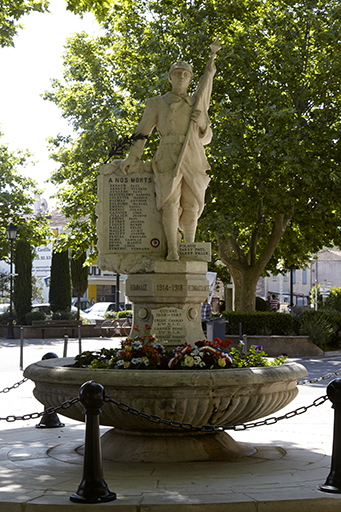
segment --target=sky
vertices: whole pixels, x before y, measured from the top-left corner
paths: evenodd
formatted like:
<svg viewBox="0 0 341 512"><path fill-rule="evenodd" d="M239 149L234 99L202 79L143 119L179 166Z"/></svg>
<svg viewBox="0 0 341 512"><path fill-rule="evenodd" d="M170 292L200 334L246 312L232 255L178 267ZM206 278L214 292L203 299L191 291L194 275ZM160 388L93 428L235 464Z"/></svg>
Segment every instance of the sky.
<svg viewBox="0 0 341 512"><path fill-rule="evenodd" d="M85 31L92 35L100 32L98 26L92 13L85 14L82 19L78 16L66 11L64 0L51 0L49 9L51 13L33 13L21 18L20 22L25 26L14 39L14 47L0 48L0 68L1 72L0 89L0 130L4 135L0 140L0 144L7 143L11 152L20 149L27 149L34 154L33 160L39 162L26 168L18 167L20 174L33 178L45 191L42 195L47 201L50 208L55 207L56 201L48 198L55 190L52 184L45 183L56 164L49 159L46 139L50 136L55 136L59 133L66 135L73 133L67 122L61 118L61 111L52 103L42 99L41 94L46 90L50 90L51 79L56 78L62 79L62 57L66 38L75 32Z"/></svg>

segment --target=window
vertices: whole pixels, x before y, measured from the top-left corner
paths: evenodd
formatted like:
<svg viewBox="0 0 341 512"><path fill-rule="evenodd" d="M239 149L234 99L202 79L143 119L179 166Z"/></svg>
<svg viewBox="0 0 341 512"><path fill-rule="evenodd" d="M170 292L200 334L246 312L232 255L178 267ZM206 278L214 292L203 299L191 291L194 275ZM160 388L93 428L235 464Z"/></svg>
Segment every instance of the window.
<svg viewBox="0 0 341 512"><path fill-rule="evenodd" d="M277 281L277 276L275 275L272 276L272 281Z"/></svg>
<svg viewBox="0 0 341 512"><path fill-rule="evenodd" d="M296 282L296 269L293 269L292 272L293 283L295 284Z"/></svg>
<svg viewBox="0 0 341 512"><path fill-rule="evenodd" d="M307 269L303 269L302 272L302 284L307 284Z"/></svg>

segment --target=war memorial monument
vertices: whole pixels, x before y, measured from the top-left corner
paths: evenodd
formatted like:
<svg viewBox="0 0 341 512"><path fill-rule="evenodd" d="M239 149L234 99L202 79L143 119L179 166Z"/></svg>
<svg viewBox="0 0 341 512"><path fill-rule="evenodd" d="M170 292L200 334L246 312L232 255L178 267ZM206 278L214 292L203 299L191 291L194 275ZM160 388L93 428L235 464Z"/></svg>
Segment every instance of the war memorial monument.
<svg viewBox="0 0 341 512"><path fill-rule="evenodd" d="M209 180L206 172L209 168L204 147L211 139L212 134L208 114L209 103L215 71L214 59L219 46L218 42L211 44L211 52L203 75L193 96L187 96L187 88L193 76L192 69L187 63L180 61L172 65L168 75L173 90L149 101L135 133L148 136L156 126L160 137L160 144L151 162L141 162L141 157L146 140L144 136L133 143L128 158L102 166L98 180L98 264L101 269L128 274L126 293L134 305L134 324L143 332L147 329L162 343L171 348L188 343L192 345L205 338L201 327L200 303L208 296L207 263L210 259L210 244L194 242L197 222L203 210L205 193ZM253 446L237 443L225 431L203 428L208 425L236 425L272 414L290 403L298 393L296 381L307 374L304 367L294 362L278 366L219 369L106 369L74 366L74 357L37 361L25 369L24 376L35 381L34 396L47 407L55 407L77 395L82 384L91 380L104 386L106 395L119 403L124 403L143 414L129 414L112 403L106 403L101 415L101 424L115 427L102 436L103 457L117 461L150 462L174 462L216 460L232 460L256 452ZM80 402L62 412L63 414L79 421L84 421L84 411ZM167 424L150 420L149 414L164 420ZM180 428L183 423L192 426L194 430Z"/></svg>

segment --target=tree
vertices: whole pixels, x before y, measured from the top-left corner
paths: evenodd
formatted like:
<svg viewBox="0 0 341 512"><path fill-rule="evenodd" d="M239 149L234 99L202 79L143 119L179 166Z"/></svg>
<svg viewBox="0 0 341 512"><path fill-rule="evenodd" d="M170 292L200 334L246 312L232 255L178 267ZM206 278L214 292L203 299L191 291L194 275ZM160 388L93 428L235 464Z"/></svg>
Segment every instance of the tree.
<svg viewBox="0 0 341 512"><path fill-rule="evenodd" d="M59 195L66 215L75 219L70 223L71 235L63 241L73 247L87 242L90 231L94 243L96 178L99 165L109 152L111 139L134 129L147 99L168 90L167 72L172 62L179 59L188 61L199 76L207 59L208 47L218 32L223 47L217 58L218 71L215 78L210 113L215 136L208 150L212 170L205 210L200 222L201 237L212 241L221 261L228 267L235 284L236 310L251 310L255 308L255 293L257 280L267 270L275 270L279 257L297 265L304 264L309 254L331 244L339 245L341 213L338 199L340 190L340 70L341 4L336 0L285 0L197 1L181 0L165 2L131 0L114 7L104 24L106 35L96 39L81 34L68 41L64 65L64 82L53 81L53 90L44 96L58 105L77 131L75 139L59 137L51 141L53 156L61 166L51 177L54 184L64 185ZM153 152L155 145L152 139L145 154L147 160ZM84 212L90 217L84 222Z"/></svg>
<svg viewBox="0 0 341 512"><path fill-rule="evenodd" d="M77 318L79 321L80 313L80 300L82 296L86 291L88 286L88 267L85 263L86 259L86 252L84 251L78 256L76 252L72 254L71 263L71 276L72 282L73 292L77 298Z"/></svg>
<svg viewBox="0 0 341 512"><path fill-rule="evenodd" d="M39 12L43 12L47 10L48 4L47 0L31 0L27 1L21 0L11 0L10 2L6 2L6 5L1 7L0 16L0 47L13 46L13 38L17 35L18 29L24 28L19 22L21 17L33 11Z"/></svg>
<svg viewBox="0 0 341 512"><path fill-rule="evenodd" d="M42 278L38 278L36 275L32 274L32 301L36 303L42 303L44 300L44 290L45 286L44 282Z"/></svg>
<svg viewBox="0 0 341 512"><path fill-rule="evenodd" d="M48 12L49 2L48 0L10 0L12 1L7 1L5 5L1 4L0 17L0 47L14 46L13 41L14 37L18 34L18 29L22 29L23 25L19 21L23 16L32 12L37 12L44 13ZM92 11L98 20L104 19L113 0L67 0L66 7L70 11L81 15L88 11Z"/></svg>
<svg viewBox="0 0 341 512"><path fill-rule="evenodd" d="M4 272L0 271L0 286L1 302L5 302L4 301L5 296L8 301L9 290L10 282L9 278L9 274L6 272Z"/></svg>
<svg viewBox="0 0 341 512"><path fill-rule="evenodd" d="M32 285L32 251L29 241L19 238L15 243L15 254L14 258L15 270L13 301L18 324L25 325L25 315L31 311Z"/></svg>
<svg viewBox="0 0 341 512"><path fill-rule="evenodd" d="M57 252L55 249L52 254L49 297L50 307L53 312L61 311L64 312L69 312L71 308L71 287L70 268L68 251Z"/></svg>
<svg viewBox="0 0 341 512"><path fill-rule="evenodd" d="M36 217L33 214L34 211L33 206L35 201L35 197L41 193L36 184L32 179L24 177L18 172L18 168L26 166L30 163L30 154L26 151L19 151L13 152L9 150L8 145L0 144L0 171L1 175L0 186L0 232L4 233L0 238L0 259L5 259L9 253L9 243L6 236L6 228L12 221L18 228L18 233L21 239L25 240L29 240L32 247L45 244L47 238L50 234L47 217L41 215Z"/></svg>

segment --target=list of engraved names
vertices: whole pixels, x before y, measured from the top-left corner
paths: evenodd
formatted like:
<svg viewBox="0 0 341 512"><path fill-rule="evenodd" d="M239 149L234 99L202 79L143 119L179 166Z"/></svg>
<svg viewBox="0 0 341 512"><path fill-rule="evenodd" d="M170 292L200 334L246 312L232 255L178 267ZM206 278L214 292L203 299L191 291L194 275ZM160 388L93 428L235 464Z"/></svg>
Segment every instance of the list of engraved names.
<svg viewBox="0 0 341 512"><path fill-rule="evenodd" d="M130 176L117 176L109 178L107 191L108 197L109 215L108 219L109 223L108 228L108 251L120 252L146 251L150 250L150 242L151 236L148 218L152 212L150 205L154 203L154 191L153 180L151 176L144 177L132 175Z"/></svg>

